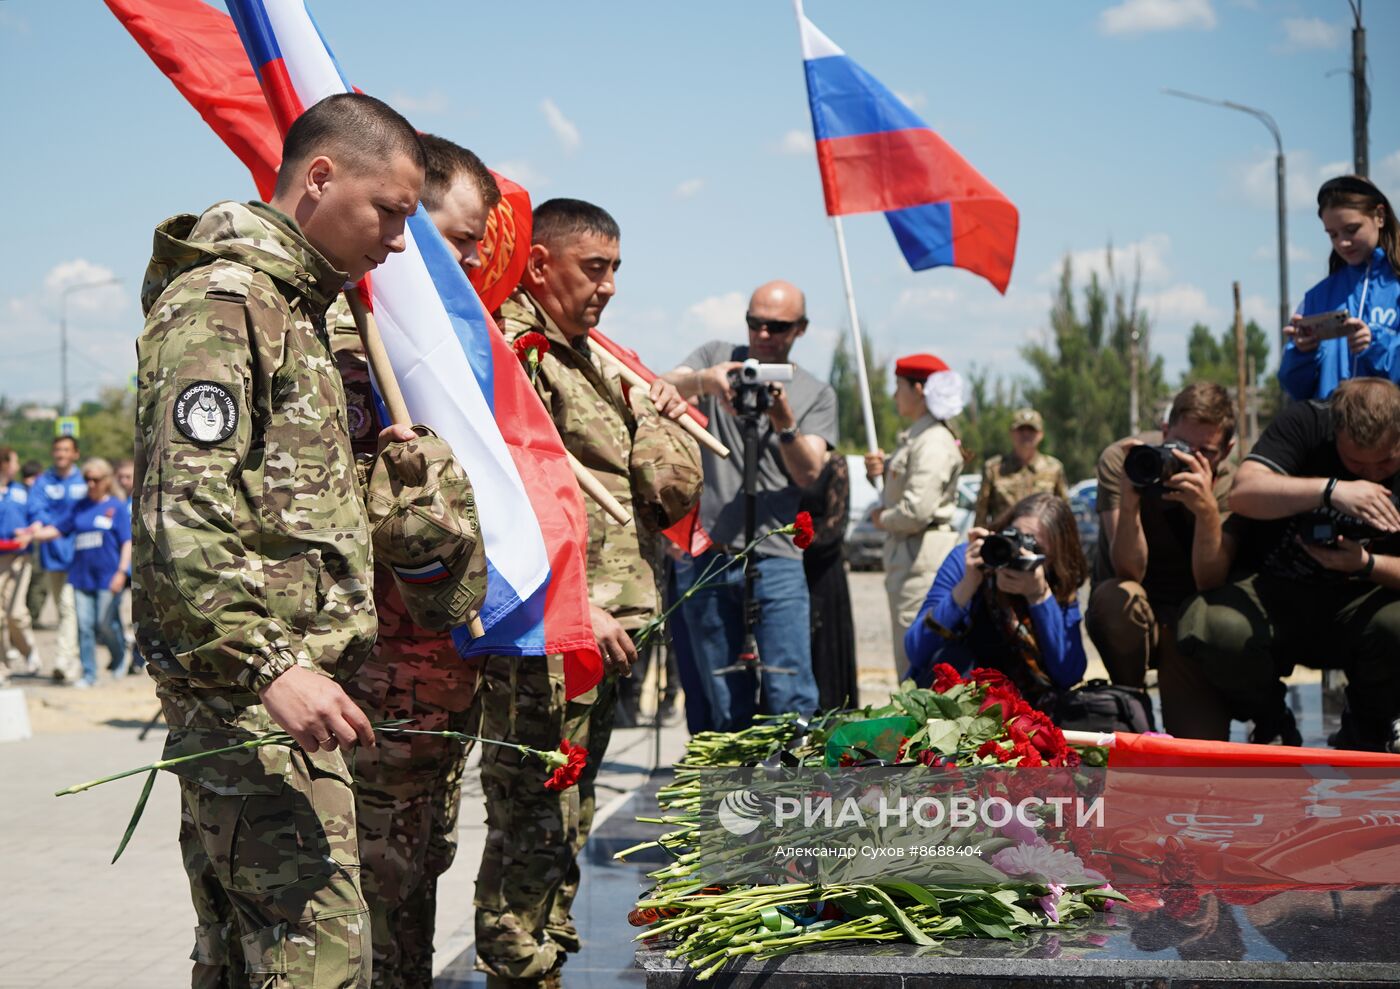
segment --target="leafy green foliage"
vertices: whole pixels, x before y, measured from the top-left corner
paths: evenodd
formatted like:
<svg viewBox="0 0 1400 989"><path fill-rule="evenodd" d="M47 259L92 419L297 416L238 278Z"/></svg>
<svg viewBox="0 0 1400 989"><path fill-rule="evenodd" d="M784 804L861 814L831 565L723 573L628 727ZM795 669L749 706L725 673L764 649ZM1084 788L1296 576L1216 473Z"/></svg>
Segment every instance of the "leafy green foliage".
<svg viewBox="0 0 1400 989"><path fill-rule="evenodd" d="M828 381L836 394L840 443L839 448L842 453L864 453L866 448L866 437L860 393L859 378L853 353L849 346L848 335L842 333L833 356ZM862 341L879 447L889 453L893 448L896 435L903 426L894 407L892 375L881 359L877 359L868 333L862 330Z"/></svg>

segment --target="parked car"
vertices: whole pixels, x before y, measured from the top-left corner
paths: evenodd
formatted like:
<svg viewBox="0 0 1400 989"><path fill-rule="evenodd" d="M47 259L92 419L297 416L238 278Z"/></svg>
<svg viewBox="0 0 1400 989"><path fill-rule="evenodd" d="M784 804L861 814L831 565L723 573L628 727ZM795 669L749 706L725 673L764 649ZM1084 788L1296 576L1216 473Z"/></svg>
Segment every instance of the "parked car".
<svg viewBox="0 0 1400 989"><path fill-rule="evenodd" d="M873 513L880 504L879 494L864 476L863 458L857 456L847 456L851 475L851 503L852 513L846 537L846 558L852 570L880 570L883 564L884 532L876 527L872 520ZM958 479L957 506L953 514L952 524L960 539L964 538L971 525L981 480L980 474L963 474ZM857 494L858 486L869 500L857 510Z"/></svg>
<svg viewBox="0 0 1400 989"><path fill-rule="evenodd" d="M1099 517L1097 509L1097 479L1087 479L1077 483L1069 488L1069 502L1075 517L1083 550L1091 565L1095 556L1099 532Z"/></svg>

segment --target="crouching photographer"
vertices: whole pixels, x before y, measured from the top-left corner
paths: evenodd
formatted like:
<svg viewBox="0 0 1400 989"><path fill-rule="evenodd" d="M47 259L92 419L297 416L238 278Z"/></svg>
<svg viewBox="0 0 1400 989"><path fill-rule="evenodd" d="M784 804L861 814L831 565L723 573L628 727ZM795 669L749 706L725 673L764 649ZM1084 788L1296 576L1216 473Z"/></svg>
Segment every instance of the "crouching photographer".
<svg viewBox="0 0 1400 989"><path fill-rule="evenodd" d="M905 648L911 661L909 675L921 686L929 686L934 665L945 662L965 674L975 665L1000 670L1016 685L1028 702L1046 713L1053 711L1058 696L1080 680L1087 664L1076 592L1088 573L1074 517L1066 501L1052 494L1040 493L1021 500L1003 517L1010 520L995 532L973 527L967 543L954 548L942 564L916 620L905 635Z"/></svg>
<svg viewBox="0 0 1400 989"><path fill-rule="evenodd" d="M1105 449L1097 465L1100 530L1084 626L1116 686L1141 690L1149 667L1157 669L1165 731L1179 737L1228 740L1230 716L1222 697L1190 665L1182 663L1176 641L1176 625L1183 603L1201 589L1223 583L1228 567L1221 534L1234 472L1225 460L1233 444L1235 417L1228 392L1216 383L1193 383L1175 397L1163 432L1119 441Z"/></svg>
<svg viewBox="0 0 1400 989"><path fill-rule="evenodd" d="M1366 378L1344 381L1327 401L1297 402L1283 411L1264 433L1240 469L1230 496L1232 513L1223 528L1226 554L1243 576L1191 600L1184 610L1178 627L1180 651L1224 695L1237 715L1254 721L1252 741L1299 744L1300 738L1280 680L1297 664L1318 668L1340 668L1348 674L1347 703L1341 730L1330 740L1335 747L1400 751L1396 720L1400 717L1400 512L1395 495L1400 483L1400 388L1384 379Z"/></svg>

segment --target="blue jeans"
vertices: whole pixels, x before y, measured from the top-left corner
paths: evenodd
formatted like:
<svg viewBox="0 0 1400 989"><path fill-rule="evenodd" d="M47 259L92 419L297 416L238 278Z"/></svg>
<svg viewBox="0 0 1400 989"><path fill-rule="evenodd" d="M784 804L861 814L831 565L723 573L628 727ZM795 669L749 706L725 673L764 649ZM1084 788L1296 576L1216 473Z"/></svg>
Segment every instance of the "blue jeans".
<svg viewBox="0 0 1400 989"><path fill-rule="evenodd" d="M791 675L770 671L763 673L760 705L755 705L756 673L747 670L715 675L715 671L735 663L743 642L743 565L738 562L726 569L714 584L692 595L682 607L696 666L709 709L711 723L716 731L737 731L750 725L757 708L768 715L795 711L808 716L817 710L818 696L810 655L810 602L802 560L759 557L755 595L762 609L755 633L762 665L792 671ZM684 594L720 555L712 550L695 559L689 572L676 568L677 593Z"/></svg>
<svg viewBox="0 0 1400 989"><path fill-rule="evenodd" d="M111 653L111 667L119 667L125 656L125 640L117 607L118 599L109 590L87 591L74 588L78 633L79 652L83 679L94 684L97 679L96 645L99 638Z"/></svg>

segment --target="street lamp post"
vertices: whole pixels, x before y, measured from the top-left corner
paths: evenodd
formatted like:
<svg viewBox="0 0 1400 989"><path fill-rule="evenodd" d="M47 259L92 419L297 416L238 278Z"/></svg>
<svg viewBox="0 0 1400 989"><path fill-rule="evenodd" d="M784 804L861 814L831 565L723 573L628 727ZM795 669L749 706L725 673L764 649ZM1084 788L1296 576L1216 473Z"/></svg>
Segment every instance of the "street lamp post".
<svg viewBox="0 0 1400 989"><path fill-rule="evenodd" d="M68 368L68 349L66 311L68 296L81 291L120 283L120 278L113 277L107 279L83 283L66 287L61 292L60 344L61 374L61 392L60 415L67 415L69 399Z"/></svg>
<svg viewBox="0 0 1400 989"><path fill-rule="evenodd" d="M1251 115L1262 122L1269 130L1276 144L1276 176L1279 297L1280 358L1286 338L1282 334L1282 327L1287 326L1291 318L1287 270L1286 203L1286 177L1285 158L1279 130L1273 118L1265 111L1230 101L1213 99L1173 89L1164 89L1163 93L1181 98L1238 111Z"/></svg>

